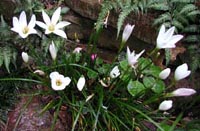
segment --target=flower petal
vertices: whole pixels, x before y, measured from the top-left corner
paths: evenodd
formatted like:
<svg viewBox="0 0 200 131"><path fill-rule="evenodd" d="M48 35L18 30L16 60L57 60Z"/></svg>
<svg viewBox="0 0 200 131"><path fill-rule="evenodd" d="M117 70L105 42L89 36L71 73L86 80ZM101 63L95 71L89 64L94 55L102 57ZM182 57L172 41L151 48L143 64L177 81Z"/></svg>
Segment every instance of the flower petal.
<svg viewBox="0 0 200 131"><path fill-rule="evenodd" d="M85 84L85 80L84 76L81 76L78 81L77 83L77 87L79 91L83 91L82 90Z"/></svg>
<svg viewBox="0 0 200 131"><path fill-rule="evenodd" d="M59 22L58 25L57 23L55 28L57 29L62 28L71 24L71 23L66 21L63 21Z"/></svg>
<svg viewBox="0 0 200 131"><path fill-rule="evenodd" d="M65 77L63 80L63 84L66 86L68 86L70 84L71 80L69 77Z"/></svg>
<svg viewBox="0 0 200 131"><path fill-rule="evenodd" d="M52 24L56 25L57 21L58 22L60 15L61 11L61 7L57 8L56 10L53 14L52 18L51 19Z"/></svg>
<svg viewBox="0 0 200 131"><path fill-rule="evenodd" d="M36 19L35 15L32 15L31 19L28 25L29 28L34 28L36 23Z"/></svg>
<svg viewBox="0 0 200 131"><path fill-rule="evenodd" d="M20 15L19 20L20 26L25 27L27 26L27 22L26 15L24 11L22 11Z"/></svg>
<svg viewBox="0 0 200 131"><path fill-rule="evenodd" d="M176 35L172 36L170 40L169 40L165 46L165 48L174 48L177 46L175 44L184 37L182 36L184 35Z"/></svg>
<svg viewBox="0 0 200 131"><path fill-rule="evenodd" d="M42 14L44 22L48 25L51 24L50 18L49 17L44 10L42 10Z"/></svg>
<svg viewBox="0 0 200 131"><path fill-rule="evenodd" d="M52 33L56 33L55 34L64 38L67 38L66 33L62 30L57 30L59 29L56 30Z"/></svg>
<svg viewBox="0 0 200 131"><path fill-rule="evenodd" d="M171 100L166 100L162 102L159 106L159 110L165 111L170 109L172 107L173 101Z"/></svg>
<svg viewBox="0 0 200 131"><path fill-rule="evenodd" d="M53 79L57 78L59 75L59 73L55 71L56 72L52 72L50 75L50 78Z"/></svg>
<svg viewBox="0 0 200 131"><path fill-rule="evenodd" d="M36 24L42 28L45 29L47 29L47 25L42 22L38 21L36 21Z"/></svg>
<svg viewBox="0 0 200 131"><path fill-rule="evenodd" d="M172 96L189 96L194 94L197 92L193 89L189 88L180 88L178 89L177 89L172 92Z"/></svg>

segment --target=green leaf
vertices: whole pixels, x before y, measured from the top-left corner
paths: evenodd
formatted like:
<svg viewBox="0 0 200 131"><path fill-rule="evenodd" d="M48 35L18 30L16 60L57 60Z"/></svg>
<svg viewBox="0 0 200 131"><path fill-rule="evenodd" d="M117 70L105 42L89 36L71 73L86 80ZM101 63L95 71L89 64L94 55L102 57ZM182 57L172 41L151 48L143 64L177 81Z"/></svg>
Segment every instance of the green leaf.
<svg viewBox="0 0 200 131"><path fill-rule="evenodd" d="M99 74L93 71L90 71L90 69L87 73L88 77L91 79L93 79L97 77L98 75Z"/></svg>
<svg viewBox="0 0 200 131"><path fill-rule="evenodd" d="M139 70L143 70L147 68L152 65L151 60L150 59L141 57L138 61L138 63L139 67L138 65Z"/></svg>
<svg viewBox="0 0 200 131"><path fill-rule="evenodd" d="M126 60L122 60L124 61L120 61L120 66L123 70L127 70L127 69L129 65L128 66L128 61Z"/></svg>
<svg viewBox="0 0 200 131"><path fill-rule="evenodd" d="M144 85L140 82L136 80L137 81L134 81L130 80L127 87L129 93L134 97L140 93L145 89Z"/></svg>
<svg viewBox="0 0 200 131"><path fill-rule="evenodd" d="M3 62L3 55L0 53L0 68L2 66ZM0 47L0 52L3 52L2 51L2 49Z"/></svg>
<svg viewBox="0 0 200 131"><path fill-rule="evenodd" d="M199 131L200 127L200 120L199 119L197 120L193 120L186 125L186 130L189 131Z"/></svg>
<svg viewBox="0 0 200 131"><path fill-rule="evenodd" d="M143 71L144 74L156 77L156 79L159 75L159 74L161 71L160 67L152 65L150 67Z"/></svg>
<svg viewBox="0 0 200 131"><path fill-rule="evenodd" d="M3 54L4 64L8 72L9 73L10 73L9 64L10 66L11 56L11 51L7 48L5 48L3 52Z"/></svg>
<svg viewBox="0 0 200 131"><path fill-rule="evenodd" d="M165 89L165 85L163 81L162 80L158 80L156 81L155 82L155 83L153 87L151 88L153 92L157 93L158 94L162 93Z"/></svg>
<svg viewBox="0 0 200 131"><path fill-rule="evenodd" d="M143 82L145 86L145 87L150 88L154 86L156 82L156 80L152 77L145 77L143 78Z"/></svg>
<svg viewBox="0 0 200 131"><path fill-rule="evenodd" d="M171 54L169 49L165 49L165 57L166 61L165 65L167 66L169 63L171 58Z"/></svg>

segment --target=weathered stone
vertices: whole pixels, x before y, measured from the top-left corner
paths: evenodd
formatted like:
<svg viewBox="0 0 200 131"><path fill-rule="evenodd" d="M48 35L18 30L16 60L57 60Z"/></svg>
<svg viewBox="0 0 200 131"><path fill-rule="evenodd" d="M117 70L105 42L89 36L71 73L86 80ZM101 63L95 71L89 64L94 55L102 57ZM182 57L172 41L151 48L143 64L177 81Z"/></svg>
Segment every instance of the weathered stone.
<svg viewBox="0 0 200 131"><path fill-rule="evenodd" d="M146 14L140 15L142 14L131 13L126 19L124 23L126 24L127 23L135 24L136 25L134 30L133 35L134 36L139 39L147 43L155 43L156 35L156 30L152 27L152 23L154 19L157 15L157 13L153 12L151 12ZM99 4L97 0L96 1L94 0L65 0L67 5L73 10L82 16L85 17L89 18L95 21L97 20L98 16L99 13L101 9L101 5ZM111 12L108 19L108 25L112 26L112 27L116 28L117 18L118 20L118 14L115 12Z"/></svg>
<svg viewBox="0 0 200 131"><path fill-rule="evenodd" d="M11 131L15 128L16 131L38 131L40 130L45 131L49 131L51 128L52 123L53 119L52 115L47 111L42 114L40 114L40 113L42 109L42 104L39 97L34 97L31 102L27 107L23 108L29 99L28 97L22 97L22 98L18 104L17 104L15 109L9 113L8 122L7 131ZM61 131L65 131L65 129L64 127L58 119L58 120L55 126L55 129ZM18 123L17 122L17 121L19 117L21 117ZM18 125L15 127L16 123ZM21 113L21 116L20 115Z"/></svg>
<svg viewBox="0 0 200 131"><path fill-rule="evenodd" d="M76 37L81 40L86 41L90 38L91 34L95 32L94 29L94 25L95 21L92 20L81 16L71 11L67 13L67 14L63 16L63 20L70 21L72 24L68 26L66 31L67 33L68 38L73 40L77 38L74 37ZM118 49L121 41L121 37L120 36L117 40L117 29L110 26L107 27L107 28L103 30L97 41L97 43L98 47L111 50L117 52ZM127 42L128 46L129 46L135 50L141 50L145 48L150 48L151 45L144 42L145 41L140 40L133 35L131 35L133 36L129 38ZM133 33L134 35L135 30L134 29Z"/></svg>
<svg viewBox="0 0 200 131"><path fill-rule="evenodd" d="M0 14L4 16L5 19L10 20L11 20L12 17L14 13L15 8L17 4L18 3L14 0L1 0L0 3Z"/></svg>

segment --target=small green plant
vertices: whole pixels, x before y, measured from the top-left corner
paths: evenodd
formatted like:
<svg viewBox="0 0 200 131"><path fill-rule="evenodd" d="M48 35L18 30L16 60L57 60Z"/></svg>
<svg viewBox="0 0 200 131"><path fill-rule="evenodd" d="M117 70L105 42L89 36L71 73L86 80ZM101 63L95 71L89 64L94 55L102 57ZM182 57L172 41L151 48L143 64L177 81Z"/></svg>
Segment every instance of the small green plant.
<svg viewBox="0 0 200 131"><path fill-rule="evenodd" d="M105 19L109 12L116 11L114 12L119 14L119 15L117 23L117 35L118 37L121 30L122 26L124 22L124 21L128 15L132 12L139 14L140 13L147 12L147 10L150 6L152 4L157 0L125 0L127 1L121 0L104 0L102 4L101 13L100 11L99 16L96 25L96 29L98 30L104 26Z"/></svg>
<svg viewBox="0 0 200 131"><path fill-rule="evenodd" d="M126 57L119 59L117 55L111 63L107 63L98 56L95 46L85 50L79 47L68 48L66 41L67 36L63 27L70 26L69 22L60 20L61 8L60 6L52 13L52 17L42 10L43 21L37 21L35 15L31 14L31 19L27 22L25 11L22 11L18 17L13 17L13 27L10 29L17 34L22 43L26 47L22 48L20 57L23 61L23 65L20 70L27 70L23 73L17 75L20 77L7 77L3 76L0 81L16 81L31 82L42 86L40 90L36 90L31 96L37 95L44 96L51 96L41 111L41 115L48 110L52 110L53 114L53 118L51 130L54 130L56 122L60 116L59 112L62 106L66 106L72 121L68 126L72 131L77 130L148 130L144 123L152 124L159 130L164 131L165 129L174 130L182 117L183 111L178 116L175 121L171 115L166 116L162 113L171 109L173 105L173 101L170 97L189 96L195 94L196 90L189 88L180 88L173 91L171 88L175 86L177 82L189 76L191 72L186 63L181 65L176 68L174 75L169 81L169 85L165 84L164 80L170 75L171 68L162 69L153 63L159 56L162 49L166 49L176 48L175 44L184 37L181 35L174 35L175 30L174 26L166 30L165 24L161 26L157 39L156 47L149 53L143 50L138 54L127 46ZM118 53L120 53L125 45L135 26L127 24L124 29L120 46ZM122 2L127 6L131 3L131 10L137 10L139 3L145 1L132 1ZM95 34L91 39L90 43L98 38ZM119 0L111 3L121 4ZM167 124L173 120L172 125ZM146 53L149 57L144 57ZM141 11L144 9L140 7ZM174 111L172 109L169 113Z"/></svg>

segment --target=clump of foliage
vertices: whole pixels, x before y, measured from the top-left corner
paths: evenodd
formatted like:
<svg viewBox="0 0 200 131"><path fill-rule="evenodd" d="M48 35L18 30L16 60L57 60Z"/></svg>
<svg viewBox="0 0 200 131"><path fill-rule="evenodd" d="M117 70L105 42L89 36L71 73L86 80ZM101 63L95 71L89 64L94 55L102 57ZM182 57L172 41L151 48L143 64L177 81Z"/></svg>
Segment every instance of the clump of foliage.
<svg viewBox="0 0 200 131"><path fill-rule="evenodd" d="M127 1L121 0L104 0L102 4L101 11L99 14L98 21L97 19L96 29L98 30L103 27L104 23L104 21L109 12L116 11L114 12L119 13L119 15L117 23L117 27L118 31L117 32L117 36L119 36L120 31L124 22L124 21L128 15L132 12L140 14L138 13L142 13L147 11L147 10L156 0L125 0Z"/></svg>
<svg viewBox="0 0 200 131"><path fill-rule="evenodd" d="M14 78L13 75L3 76L0 81L14 81L29 82L40 85L41 89L35 90L31 97L38 95L41 96L50 96L44 105L41 114L46 111L51 110L53 113L53 118L51 130L54 130L56 122L60 116L60 111L63 106L66 107L71 117L71 122L68 126L72 131L77 130L150 130L145 124L149 124L157 129L162 131L167 130L175 130L177 123L184 127L181 121L184 111L182 109L175 119L172 114L174 110L170 110L173 105L172 97L185 96L189 96L197 92L193 89L187 88L182 88L172 91L172 87L174 87L178 81L185 78L191 74L186 63L181 65L176 68L174 75L169 81L169 85L164 82L171 72L169 68L163 70L161 67L157 66L154 62L160 54L160 49L171 48L175 48L177 42L184 37L181 35L173 35L174 31L174 26L166 30L164 25L160 28L156 46L151 52L147 53L143 49L140 53L136 53L127 47L126 57L118 59L118 55L111 63L107 63L98 56L95 46L90 45L84 49L75 46L71 49L68 48L67 37L63 27L70 26L69 22L59 20L62 9L59 6L52 14L50 19L51 14L47 14L45 10L42 10L43 21L36 21L34 13L27 16L31 17L27 23L26 14L23 10L18 17L13 17L13 25L12 30L18 37L19 42L9 38L12 43L22 42L22 48L20 48L18 57L23 59L23 64L18 68L19 72ZM144 10L145 5L150 4L146 1L121 1L117 0L112 2L109 5L109 1L105 1L109 6L106 12L119 5L123 10L119 18L118 31L118 36L122 24L126 16L133 10ZM131 35L134 25L127 24L122 35L122 39L118 53L120 53L130 35ZM94 35L93 33L89 43L95 43L98 33ZM97 23L97 28L101 29L101 23ZM168 115L164 114L163 111L169 111ZM99 16L103 17L104 13ZM12 32L9 28L8 32ZM147 58L144 54L148 54ZM19 19L23 17L25 19ZM171 34L166 32L172 32ZM169 41L173 39L173 42Z"/></svg>

